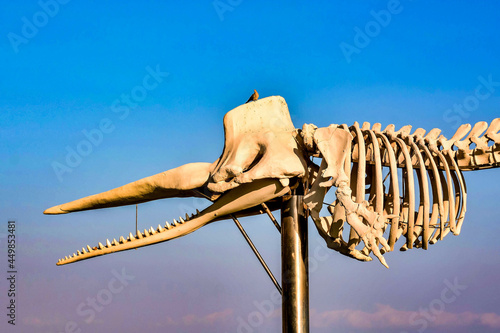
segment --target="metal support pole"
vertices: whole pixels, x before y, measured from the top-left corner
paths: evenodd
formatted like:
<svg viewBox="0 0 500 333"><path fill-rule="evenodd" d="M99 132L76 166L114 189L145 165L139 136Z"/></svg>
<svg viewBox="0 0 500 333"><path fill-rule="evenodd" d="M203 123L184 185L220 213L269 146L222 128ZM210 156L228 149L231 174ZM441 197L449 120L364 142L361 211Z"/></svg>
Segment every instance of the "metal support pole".
<svg viewBox="0 0 500 333"><path fill-rule="evenodd" d="M282 325L284 333L309 333L309 290L308 267L308 243L307 220L306 212L303 207L303 195L292 195L291 197L284 200L281 211L282 273L282 288L283 292L282 303Z"/></svg>
<svg viewBox="0 0 500 333"><path fill-rule="evenodd" d="M265 203L262 203L261 205L273 223L279 232L281 233L281 227L278 223L277 221L268 207Z"/></svg>
<svg viewBox="0 0 500 333"><path fill-rule="evenodd" d="M276 279L267 265L265 261L262 257L259 252L242 226L239 221L235 216L231 214L231 217L240 231L250 247L269 276L279 292L282 296L282 289Z"/></svg>

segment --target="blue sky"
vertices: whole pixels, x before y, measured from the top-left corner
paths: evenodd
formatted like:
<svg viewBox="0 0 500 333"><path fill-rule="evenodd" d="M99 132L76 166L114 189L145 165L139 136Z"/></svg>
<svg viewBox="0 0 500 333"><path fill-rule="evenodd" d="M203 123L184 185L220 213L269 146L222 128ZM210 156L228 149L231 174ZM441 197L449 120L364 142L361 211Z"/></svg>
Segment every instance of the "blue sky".
<svg viewBox="0 0 500 333"><path fill-rule="evenodd" d="M279 312L268 315L258 308L272 301L273 286L231 221L216 223L178 240L56 268L57 259L84 245L129 233L135 226L135 207L127 207L57 216L42 216L43 209L191 162L213 162L223 150L223 114L246 101L254 89L264 96L281 95L286 99L296 128L307 122L320 126L368 121L440 129L449 138L460 124L500 118L500 67L499 4L494 1L362 1L215 1L182 2L176 1L121 2L45 1L3 2L0 14L0 150L1 212L0 246L6 254L6 220L17 220L18 256L18 324L25 332L83 332L136 331L146 326L150 332L245 332L242 323L263 318L263 322L250 327L253 332L279 332ZM461 236L450 236L428 250L387 253L389 271L376 262L362 264L323 249L320 237L310 224L310 252L318 252L316 268L311 273L311 332L415 332L424 327L426 332L492 332L500 328L497 281L500 277L498 185L499 170L466 173L470 203ZM200 199L168 199L139 206L139 224L145 229L207 204ZM280 269L279 236L266 218L256 217L242 221L277 276ZM87 133L104 125L107 131L87 155L59 175L54 170L55 163L64 164L69 150L77 150ZM132 278L90 320L87 299L109 295L109 284L122 269ZM466 288L442 309L437 307L443 291L455 280ZM160 72L154 88L141 90L144 78L152 71ZM21 329L9 326L3 314L0 327L8 332ZM124 112L124 95L137 96ZM477 87L486 97L473 104ZM8 284L2 279L0 292L4 295Z"/></svg>

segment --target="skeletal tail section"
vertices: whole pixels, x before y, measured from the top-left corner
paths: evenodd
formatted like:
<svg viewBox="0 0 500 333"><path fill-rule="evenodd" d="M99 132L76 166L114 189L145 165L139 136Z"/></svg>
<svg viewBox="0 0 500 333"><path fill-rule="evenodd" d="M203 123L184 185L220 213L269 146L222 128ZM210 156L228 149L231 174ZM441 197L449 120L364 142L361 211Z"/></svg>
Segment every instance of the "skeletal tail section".
<svg viewBox="0 0 500 333"><path fill-rule="evenodd" d="M478 122L471 128L470 124L465 124L460 127L450 141L442 136L437 140L444 150L449 150L451 155L457 162L458 167L463 171L500 167L500 118L495 118L488 127L487 122Z"/></svg>
<svg viewBox="0 0 500 333"><path fill-rule="evenodd" d="M244 184L230 191L223 195L210 206L204 210L190 217L186 216L186 219L179 218L179 221L174 220L173 224L166 223L164 227L159 224L157 229L151 228L142 232L130 233L127 239L122 236L118 241L114 238L112 242L106 239L106 245L100 243L93 247L87 246L69 256L59 259L56 265L62 265L79 261L106 254L133 249L158 243L163 242L186 235L217 219L221 219L230 214L238 212L255 206L262 203L284 195L290 190L289 187L283 187L279 180L269 179L262 179L249 184Z"/></svg>

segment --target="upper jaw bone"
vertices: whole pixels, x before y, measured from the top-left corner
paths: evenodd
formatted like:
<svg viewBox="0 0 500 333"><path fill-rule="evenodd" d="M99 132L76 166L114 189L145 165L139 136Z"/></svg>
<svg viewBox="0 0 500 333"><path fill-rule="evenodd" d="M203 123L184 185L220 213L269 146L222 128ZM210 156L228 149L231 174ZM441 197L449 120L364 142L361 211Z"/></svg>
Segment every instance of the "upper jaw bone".
<svg viewBox="0 0 500 333"><path fill-rule="evenodd" d="M44 211L44 214L64 214L72 212L136 204L153 200L174 197L200 196L196 190L204 185L207 181L209 177L212 164L208 163L191 163L148 177L144 178L111 190L52 207Z"/></svg>

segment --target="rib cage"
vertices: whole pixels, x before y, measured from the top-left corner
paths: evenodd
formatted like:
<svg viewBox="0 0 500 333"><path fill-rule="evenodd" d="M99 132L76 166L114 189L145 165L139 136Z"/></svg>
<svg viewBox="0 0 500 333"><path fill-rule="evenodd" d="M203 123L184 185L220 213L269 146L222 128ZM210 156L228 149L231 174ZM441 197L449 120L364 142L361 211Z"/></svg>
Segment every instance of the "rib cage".
<svg viewBox="0 0 500 333"><path fill-rule="evenodd" d="M489 126L486 122L478 122L473 128L468 124L462 125L450 140L441 135L439 129L434 129L427 133L424 129L419 128L411 134L411 126L405 126L396 132L393 124L382 130L379 122L372 126L365 122L361 128L357 122L353 126L341 125L353 135L351 160L346 161L346 172L350 178L353 200L358 203L368 200L369 208L377 213L397 216L388 221L388 243L392 251L396 242L401 236L405 236L406 241L401 250L417 247L427 249L429 243L433 244L442 239L450 232L456 235L460 233L467 207L467 190L462 171L490 168L500 166L500 118L496 118ZM351 229L348 244L352 250L360 241L358 235ZM335 214L336 220L340 219L346 221L342 214ZM384 179L384 171L388 172Z"/></svg>

